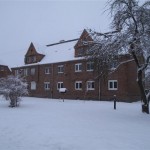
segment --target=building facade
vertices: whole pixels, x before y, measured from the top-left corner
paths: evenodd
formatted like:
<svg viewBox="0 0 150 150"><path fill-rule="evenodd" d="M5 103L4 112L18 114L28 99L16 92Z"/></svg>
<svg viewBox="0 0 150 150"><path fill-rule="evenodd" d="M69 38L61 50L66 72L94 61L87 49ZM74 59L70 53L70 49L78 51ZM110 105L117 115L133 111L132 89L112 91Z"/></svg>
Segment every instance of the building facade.
<svg viewBox="0 0 150 150"><path fill-rule="evenodd" d="M33 43L31 43L27 52L24 60L25 64L19 67L12 68L13 75L20 75L26 78L28 83L29 93L30 96L39 97L55 98L76 99L102 100L113 100L115 94L118 101L135 101L140 99L140 93L136 82L137 72L135 62L131 59L129 55L123 55L121 59L130 60L125 63L121 63L121 65L109 75L107 79L99 79L98 74L94 69L94 63L86 60L84 56L85 56L87 45L83 45L83 40L92 40L88 33L85 29L77 41L73 43L72 48L66 48L62 45L66 45L71 43L61 43L56 46L52 46L50 49L46 48L45 52L35 47ZM65 88L67 89L65 93L60 93L59 90L61 88ZM59 45L60 49L57 47Z"/></svg>
<svg viewBox="0 0 150 150"><path fill-rule="evenodd" d="M0 78L2 78L6 77L11 74L11 72L9 68L7 67L9 66L4 65L0 65Z"/></svg>

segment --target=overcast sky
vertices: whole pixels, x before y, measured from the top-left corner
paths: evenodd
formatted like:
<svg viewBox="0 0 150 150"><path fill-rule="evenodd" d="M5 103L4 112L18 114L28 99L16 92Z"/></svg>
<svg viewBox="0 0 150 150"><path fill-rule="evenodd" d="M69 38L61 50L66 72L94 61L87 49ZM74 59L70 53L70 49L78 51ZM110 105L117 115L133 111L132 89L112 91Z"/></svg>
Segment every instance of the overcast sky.
<svg viewBox="0 0 150 150"><path fill-rule="evenodd" d="M108 12L104 13L107 0L0 0L0 58L5 54L11 55L15 53L25 52L29 46L32 41L41 45L45 45L60 41L61 40L67 40L79 37L84 28L91 28L95 30L103 32L108 30L110 17L108 14Z"/></svg>

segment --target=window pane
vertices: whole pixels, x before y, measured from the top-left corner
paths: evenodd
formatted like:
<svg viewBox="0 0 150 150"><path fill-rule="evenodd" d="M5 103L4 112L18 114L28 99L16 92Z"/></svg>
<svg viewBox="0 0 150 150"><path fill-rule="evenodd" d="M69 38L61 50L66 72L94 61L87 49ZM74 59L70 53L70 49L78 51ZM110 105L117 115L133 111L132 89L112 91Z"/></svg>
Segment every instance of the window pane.
<svg viewBox="0 0 150 150"><path fill-rule="evenodd" d="M117 88L117 83L118 82L114 81L114 88Z"/></svg>
<svg viewBox="0 0 150 150"><path fill-rule="evenodd" d="M59 82L58 81L57 86L58 91L59 89L64 87L63 84L63 82Z"/></svg>
<svg viewBox="0 0 150 150"><path fill-rule="evenodd" d="M76 63L75 67L75 71L78 71L78 65Z"/></svg>
<svg viewBox="0 0 150 150"><path fill-rule="evenodd" d="M50 82L45 82L44 85L45 90L49 90L50 88Z"/></svg>
<svg viewBox="0 0 150 150"><path fill-rule="evenodd" d="M79 65L79 69L81 72L82 68L82 64Z"/></svg>
<svg viewBox="0 0 150 150"><path fill-rule="evenodd" d="M111 90L117 90L118 86L118 81L116 80L109 80L108 83L108 89Z"/></svg>
<svg viewBox="0 0 150 150"><path fill-rule="evenodd" d="M51 68L47 67L45 69L45 74L50 74L50 69Z"/></svg>
<svg viewBox="0 0 150 150"><path fill-rule="evenodd" d="M31 84L31 90L36 90L36 82L32 81Z"/></svg>
<svg viewBox="0 0 150 150"><path fill-rule="evenodd" d="M90 70L90 64L88 62L87 66L87 70Z"/></svg>
<svg viewBox="0 0 150 150"><path fill-rule="evenodd" d="M87 70L89 71L93 71L94 67L94 63L92 62L88 62L87 65Z"/></svg>
<svg viewBox="0 0 150 150"><path fill-rule="evenodd" d="M109 82L109 88L113 88L113 83L111 82Z"/></svg>
<svg viewBox="0 0 150 150"><path fill-rule="evenodd" d="M94 90L95 88L95 82L93 81L88 81L87 84L87 90Z"/></svg>
<svg viewBox="0 0 150 150"><path fill-rule="evenodd" d="M78 89L78 83L75 83L75 89Z"/></svg>
<svg viewBox="0 0 150 150"><path fill-rule="evenodd" d="M34 75L35 73L35 68L31 68L31 75Z"/></svg>
<svg viewBox="0 0 150 150"><path fill-rule="evenodd" d="M76 73L77 71L81 71L82 69L82 64L80 62L79 64L75 64L75 69Z"/></svg>
<svg viewBox="0 0 150 150"><path fill-rule="evenodd" d="M61 88L63 88L63 83L61 83Z"/></svg>
<svg viewBox="0 0 150 150"><path fill-rule="evenodd" d="M81 90L82 86L82 83L79 83L79 87Z"/></svg>
<svg viewBox="0 0 150 150"><path fill-rule="evenodd" d="M92 88L94 88L94 82L92 82Z"/></svg>

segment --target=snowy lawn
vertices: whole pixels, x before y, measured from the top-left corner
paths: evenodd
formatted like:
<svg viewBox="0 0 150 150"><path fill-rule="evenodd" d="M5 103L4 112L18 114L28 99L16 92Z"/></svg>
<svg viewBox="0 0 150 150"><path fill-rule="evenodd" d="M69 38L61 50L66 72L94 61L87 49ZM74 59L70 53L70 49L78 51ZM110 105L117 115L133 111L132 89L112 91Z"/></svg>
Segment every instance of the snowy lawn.
<svg viewBox="0 0 150 150"><path fill-rule="evenodd" d="M63 102L60 100L56 100L37 98L23 98L20 107L16 108L8 108L8 102L3 100L0 96L0 150L144 150L150 150L150 115L144 114L141 111L141 106L140 102L134 103L117 103L117 110L113 110L113 102L80 101L72 100L66 100Z"/></svg>

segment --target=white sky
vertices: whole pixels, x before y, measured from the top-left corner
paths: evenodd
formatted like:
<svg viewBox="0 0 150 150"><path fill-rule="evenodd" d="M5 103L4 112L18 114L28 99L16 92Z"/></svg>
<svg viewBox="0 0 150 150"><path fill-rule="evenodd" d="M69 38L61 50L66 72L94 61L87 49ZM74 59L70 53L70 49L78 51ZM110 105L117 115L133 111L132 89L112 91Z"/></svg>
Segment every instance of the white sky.
<svg viewBox="0 0 150 150"><path fill-rule="evenodd" d="M14 57L19 53L24 55L29 46L31 42L35 42L42 45L45 45L60 41L61 40L67 40L79 37L84 28L91 28L95 30L103 32L110 29L108 29L110 17L108 14L108 12L104 13L107 0L52 0L0 0L0 58L4 59L4 57L7 53L10 57L10 55Z"/></svg>

